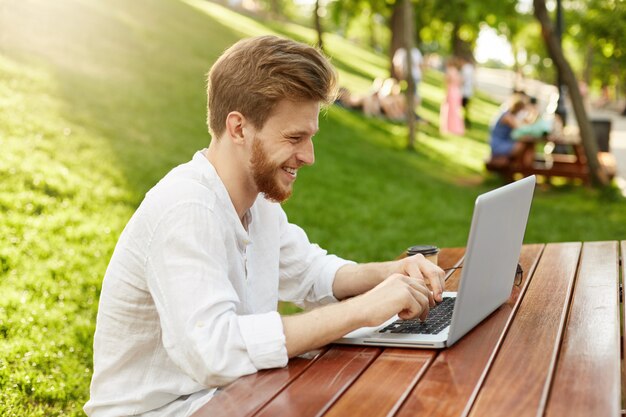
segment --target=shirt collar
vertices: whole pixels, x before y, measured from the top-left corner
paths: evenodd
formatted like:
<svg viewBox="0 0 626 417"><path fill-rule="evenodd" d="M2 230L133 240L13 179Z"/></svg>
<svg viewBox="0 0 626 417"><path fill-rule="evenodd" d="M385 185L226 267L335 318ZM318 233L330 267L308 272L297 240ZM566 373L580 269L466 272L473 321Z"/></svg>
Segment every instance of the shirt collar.
<svg viewBox="0 0 626 417"><path fill-rule="evenodd" d="M193 164L198 166L203 174L202 176L203 182L215 192L222 205L227 208L228 214L232 219L236 226L237 237L241 244L246 245L252 242L250 237L239 218L228 191L211 162L205 157L204 153L205 149L195 152L192 160ZM244 221L249 231L253 219L252 208L249 208L244 215Z"/></svg>

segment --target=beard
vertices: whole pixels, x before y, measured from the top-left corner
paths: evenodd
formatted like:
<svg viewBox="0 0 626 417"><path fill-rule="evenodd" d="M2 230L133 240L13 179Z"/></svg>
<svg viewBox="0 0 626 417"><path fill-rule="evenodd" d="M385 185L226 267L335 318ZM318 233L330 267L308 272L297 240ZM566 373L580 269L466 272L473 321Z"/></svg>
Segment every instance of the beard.
<svg viewBox="0 0 626 417"><path fill-rule="evenodd" d="M292 190L282 186L278 180L279 171L282 169L280 164L273 162L265 150L259 138L255 137L253 141L252 149L251 164L253 178L258 191L264 194L266 199L276 202L281 203L285 201L291 196Z"/></svg>

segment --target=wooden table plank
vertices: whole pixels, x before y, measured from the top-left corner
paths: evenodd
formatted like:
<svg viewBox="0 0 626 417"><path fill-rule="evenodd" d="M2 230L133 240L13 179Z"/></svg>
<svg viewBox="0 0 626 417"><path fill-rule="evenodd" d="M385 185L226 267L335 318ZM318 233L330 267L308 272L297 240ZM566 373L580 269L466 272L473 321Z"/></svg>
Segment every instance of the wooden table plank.
<svg viewBox="0 0 626 417"><path fill-rule="evenodd" d="M381 348L350 346L335 346L330 349L311 366L297 379L283 390L259 411L256 416L270 417L277 416L285 417L292 416L297 417L316 416L320 415L333 404L336 400L370 364L382 352Z"/></svg>
<svg viewBox="0 0 626 417"><path fill-rule="evenodd" d="M581 247L580 243L547 244L544 252L501 347L473 404L469 404L463 415L481 417L511 415L520 417L541 415L539 410L545 386L549 386L556 361L556 348L560 345L569 301L577 268Z"/></svg>
<svg viewBox="0 0 626 417"><path fill-rule="evenodd" d="M455 266L462 261L465 251L464 246L459 248L442 248L438 256L438 264L442 269L450 268Z"/></svg>
<svg viewBox="0 0 626 417"><path fill-rule="evenodd" d="M283 389L306 370L314 361L318 359L325 350L308 353L308 357L298 357L290 360L287 367L280 369L265 370L239 379L227 386L217 394L205 405L193 414L193 417L224 417L251 416Z"/></svg>
<svg viewBox="0 0 626 417"><path fill-rule="evenodd" d="M391 415L402 403L437 354L432 350L426 350L387 348L327 413L324 417L361 416L375 417Z"/></svg>
<svg viewBox="0 0 626 417"><path fill-rule="evenodd" d="M620 392L620 370L614 365L620 361L619 288L618 252L617 242L598 242L583 244L581 261L571 304L568 321L546 410L545 417L557 417L617 416L621 415Z"/></svg>
<svg viewBox="0 0 626 417"><path fill-rule="evenodd" d="M505 332L510 319L519 304L522 295L529 282L528 276L532 276L545 245L525 245L520 256L520 263L524 271L523 280L520 286L513 289L510 299L483 322L452 347L440 353L409 397L396 416L405 417L420 415L429 416L456 416L461 414L484 376L484 371L499 345L503 332Z"/></svg>

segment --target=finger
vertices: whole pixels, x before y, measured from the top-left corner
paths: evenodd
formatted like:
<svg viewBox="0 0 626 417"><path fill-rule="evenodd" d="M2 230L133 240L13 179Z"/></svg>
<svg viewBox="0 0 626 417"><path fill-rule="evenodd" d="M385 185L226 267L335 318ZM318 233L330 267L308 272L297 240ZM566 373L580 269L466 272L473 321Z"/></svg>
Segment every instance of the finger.
<svg viewBox="0 0 626 417"><path fill-rule="evenodd" d="M427 299L430 307L434 307L436 303L435 304L435 299L431 290L427 287L425 282L421 279L412 279L408 278L408 283L411 287L419 292L424 295Z"/></svg>
<svg viewBox="0 0 626 417"><path fill-rule="evenodd" d="M442 295L445 285L445 272L441 268L436 265L431 263L430 267L425 275L428 282L433 292L435 298L438 302L442 301Z"/></svg>
<svg viewBox="0 0 626 417"><path fill-rule="evenodd" d="M409 293L404 308L397 314L401 319L406 320L413 319L422 313L422 307L418 301L416 297L418 296L418 292L414 290L410 287L407 287Z"/></svg>
<svg viewBox="0 0 626 417"><path fill-rule="evenodd" d="M420 304L422 306L422 310L419 316L419 317L421 321L425 321L426 320L430 310L429 306L435 304L429 304L433 297L429 298L425 297L422 293L419 293L420 300L417 301L421 301ZM429 294L430 296L430 292L429 290Z"/></svg>
<svg viewBox="0 0 626 417"><path fill-rule="evenodd" d="M406 267L408 275L414 278L421 278L427 281L431 288L433 293L432 298L439 302L443 300L442 296L444 285L444 280L445 274L443 270L433 263L428 260L420 253L409 258L407 258L413 260Z"/></svg>
<svg viewBox="0 0 626 417"><path fill-rule="evenodd" d="M429 306L435 304L430 304L432 298L427 297L424 293L417 290L411 287L412 294L416 301L420 305L420 310L414 317L419 315L420 320L424 321L428 314L430 309ZM430 293L430 291L427 292Z"/></svg>
<svg viewBox="0 0 626 417"><path fill-rule="evenodd" d="M440 278L440 284L443 290L445 291L445 271L441 268L439 268L441 272L439 276ZM443 293L442 295L442 300L443 298Z"/></svg>
<svg viewBox="0 0 626 417"><path fill-rule="evenodd" d="M421 262L425 261L424 255L420 254L416 254L416 255L406 258L406 264L405 266L406 274L411 277L417 279L423 279L423 275L420 266L419 266Z"/></svg>

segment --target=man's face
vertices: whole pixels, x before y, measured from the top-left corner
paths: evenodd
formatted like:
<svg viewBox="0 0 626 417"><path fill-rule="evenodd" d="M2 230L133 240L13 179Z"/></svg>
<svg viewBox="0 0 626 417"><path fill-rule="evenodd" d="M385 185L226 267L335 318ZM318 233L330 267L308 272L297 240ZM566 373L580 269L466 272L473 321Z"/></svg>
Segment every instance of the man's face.
<svg viewBox="0 0 626 417"><path fill-rule="evenodd" d="M252 145L252 151L250 160L252 177L258 191L264 193L267 198L274 201L282 202L289 198L292 192L298 169L304 165L310 165L314 163L314 153L312 139L318 128L319 103L313 101L299 102L294 102L283 100L277 106L272 115L261 130L255 132Z"/></svg>

